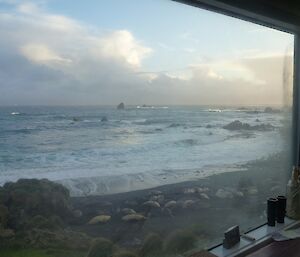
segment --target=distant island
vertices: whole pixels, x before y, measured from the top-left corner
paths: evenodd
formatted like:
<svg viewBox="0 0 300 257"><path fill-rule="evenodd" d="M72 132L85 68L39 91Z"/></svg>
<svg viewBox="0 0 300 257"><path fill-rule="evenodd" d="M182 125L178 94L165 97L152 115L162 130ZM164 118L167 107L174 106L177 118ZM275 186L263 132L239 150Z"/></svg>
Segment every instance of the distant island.
<svg viewBox="0 0 300 257"><path fill-rule="evenodd" d="M117 107L118 110L122 110L125 109L125 105L122 101Z"/></svg>

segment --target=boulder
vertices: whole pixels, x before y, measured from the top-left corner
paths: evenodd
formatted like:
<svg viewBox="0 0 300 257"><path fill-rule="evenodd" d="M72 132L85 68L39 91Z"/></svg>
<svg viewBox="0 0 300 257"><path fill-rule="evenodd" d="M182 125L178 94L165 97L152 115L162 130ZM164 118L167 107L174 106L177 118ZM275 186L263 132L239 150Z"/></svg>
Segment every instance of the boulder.
<svg viewBox="0 0 300 257"><path fill-rule="evenodd" d="M158 202L154 201L150 201L152 200L148 201L147 201L143 203L143 206L146 206L152 208L160 208L160 204Z"/></svg>
<svg viewBox="0 0 300 257"><path fill-rule="evenodd" d="M233 193L229 191L222 189L218 189L215 195L216 195L216 197L223 199L229 198L233 198Z"/></svg>
<svg viewBox="0 0 300 257"><path fill-rule="evenodd" d="M107 223L111 218L111 216L107 215L98 215L100 216L96 216L91 219L88 223L90 225L94 225L100 223Z"/></svg>
<svg viewBox="0 0 300 257"><path fill-rule="evenodd" d="M146 217L140 214L129 214L122 217L123 222L124 221L129 222L133 222L142 221L146 220Z"/></svg>
<svg viewBox="0 0 300 257"><path fill-rule="evenodd" d="M172 200L168 202L163 206L166 208L167 208L171 209L176 208L177 204L177 202L173 200Z"/></svg>
<svg viewBox="0 0 300 257"><path fill-rule="evenodd" d="M128 208L124 208L120 211L125 215L132 214L136 214L136 211L132 210L134 209Z"/></svg>
<svg viewBox="0 0 300 257"><path fill-rule="evenodd" d="M204 199L209 200L210 199L208 195L205 193L200 193L200 197Z"/></svg>
<svg viewBox="0 0 300 257"><path fill-rule="evenodd" d="M194 206L195 206L196 202L195 200L186 200L182 203L182 207L185 209L190 208Z"/></svg>
<svg viewBox="0 0 300 257"><path fill-rule="evenodd" d="M244 123L240 122L242 121L236 120L222 127L225 129L233 131L238 130L248 130L255 131L253 130L263 131L269 131L275 129L273 128L275 127L268 123L269 124L262 124L251 126L250 124L246 123Z"/></svg>
<svg viewBox="0 0 300 257"><path fill-rule="evenodd" d="M120 103L117 107L118 110L122 110L125 109L125 105L122 101L122 103Z"/></svg>

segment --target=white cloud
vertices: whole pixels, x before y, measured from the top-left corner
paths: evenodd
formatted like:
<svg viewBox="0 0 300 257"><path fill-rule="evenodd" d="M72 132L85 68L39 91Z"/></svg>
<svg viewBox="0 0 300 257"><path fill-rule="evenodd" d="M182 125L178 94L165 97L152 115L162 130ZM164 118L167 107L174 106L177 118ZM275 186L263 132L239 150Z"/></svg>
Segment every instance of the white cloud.
<svg viewBox="0 0 300 257"><path fill-rule="evenodd" d="M99 39L99 50L102 56L117 58L121 58L125 60L128 64L139 67L141 66L141 61L151 53L152 51L150 48L142 46L133 36L129 31L125 30L119 30L121 31L116 31L110 34L105 37Z"/></svg>
<svg viewBox="0 0 300 257"><path fill-rule="evenodd" d="M28 44L26 45L21 47L21 51L24 56L31 61L38 63L42 63L45 64L54 62L63 63L69 63L72 61L71 60L63 58L56 53L47 46L46 45L38 44Z"/></svg>
<svg viewBox="0 0 300 257"><path fill-rule="evenodd" d="M0 104L7 104L115 104L121 101L128 103L165 104L262 104L267 102L280 103L282 95L282 55L262 56L259 51L254 50L238 53L234 58L210 60L206 59L182 69L157 72L145 71L142 62L155 51L139 40L128 30L101 31L97 28L90 29L88 25L68 17L46 12L38 6L29 3L17 5L17 10L0 14ZM158 42L158 46L168 52L171 48ZM192 34L185 34L181 36L188 40L193 40ZM196 49L187 47L184 51L191 53ZM176 53L173 58L181 58Z"/></svg>

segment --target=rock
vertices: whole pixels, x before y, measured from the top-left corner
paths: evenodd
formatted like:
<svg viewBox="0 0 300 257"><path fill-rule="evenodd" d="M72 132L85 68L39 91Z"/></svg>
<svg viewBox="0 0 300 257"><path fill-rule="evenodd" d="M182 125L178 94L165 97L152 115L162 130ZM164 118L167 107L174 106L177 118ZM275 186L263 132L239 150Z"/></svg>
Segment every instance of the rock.
<svg viewBox="0 0 300 257"><path fill-rule="evenodd" d="M120 103L117 107L118 110L122 110L125 109L125 105L122 101L122 103Z"/></svg>
<svg viewBox="0 0 300 257"><path fill-rule="evenodd" d="M73 122L77 122L81 120L77 117L73 117L72 120Z"/></svg>
<svg viewBox="0 0 300 257"><path fill-rule="evenodd" d="M209 191L209 188L205 187L204 188L198 187L197 190L198 193L204 193Z"/></svg>
<svg viewBox="0 0 300 257"><path fill-rule="evenodd" d="M100 216L96 216L91 219L88 223L90 225L94 225L100 223L107 223L111 218L111 216L107 215L98 215Z"/></svg>
<svg viewBox="0 0 300 257"><path fill-rule="evenodd" d="M104 238L96 238L98 239L94 239L87 255L87 257L111 257L113 253L113 244L111 241Z"/></svg>
<svg viewBox="0 0 300 257"><path fill-rule="evenodd" d="M76 218L78 218L82 217L82 211L77 209L78 210L74 210L73 212L73 216Z"/></svg>
<svg viewBox="0 0 300 257"><path fill-rule="evenodd" d="M11 238L15 236L15 234L14 230L10 229L4 229L0 228L0 238Z"/></svg>
<svg viewBox="0 0 300 257"><path fill-rule="evenodd" d="M146 217L140 214L129 214L123 217L122 218L123 221L130 222L134 222L146 220Z"/></svg>
<svg viewBox="0 0 300 257"><path fill-rule="evenodd" d="M208 195L205 193L200 193L201 198L209 200L210 199Z"/></svg>
<svg viewBox="0 0 300 257"><path fill-rule="evenodd" d="M243 123L238 120L236 120L222 127L225 129L230 130L248 130L250 129L250 125L247 123Z"/></svg>
<svg viewBox="0 0 300 257"><path fill-rule="evenodd" d="M235 194L235 196L240 197L244 197L244 193L240 191L236 191Z"/></svg>
<svg viewBox="0 0 300 257"><path fill-rule="evenodd" d="M195 188L185 188L183 192L185 194L193 194L197 192L197 189Z"/></svg>
<svg viewBox="0 0 300 257"><path fill-rule="evenodd" d="M192 200L185 200L182 204L182 206L184 209L193 207L195 205L196 201Z"/></svg>
<svg viewBox="0 0 300 257"><path fill-rule="evenodd" d="M106 116L104 116L103 118L102 116L101 122L107 122L108 120Z"/></svg>
<svg viewBox="0 0 300 257"><path fill-rule="evenodd" d="M128 208L124 208L120 211L125 215L132 214L136 214L136 211L132 209Z"/></svg>
<svg viewBox="0 0 300 257"><path fill-rule="evenodd" d="M261 124L253 126L247 123L243 123L238 120L236 120L222 127L225 129L234 131L237 130L250 130L267 131L275 129L273 128L275 127L270 124Z"/></svg>
<svg viewBox="0 0 300 257"><path fill-rule="evenodd" d="M154 201L147 201L143 203L143 206L146 206L152 208L160 208L160 204L158 202Z"/></svg>
<svg viewBox="0 0 300 257"><path fill-rule="evenodd" d="M271 108L272 107L266 107L264 111L266 113L280 113L280 110Z"/></svg>
<svg viewBox="0 0 300 257"><path fill-rule="evenodd" d="M167 208L172 209L176 207L177 206L177 202L173 200L172 200L168 202L167 202L164 207Z"/></svg>
<svg viewBox="0 0 300 257"><path fill-rule="evenodd" d="M258 193L258 192L257 188L253 187L249 187L251 188L247 188L247 193L250 195L254 195Z"/></svg>
<svg viewBox="0 0 300 257"><path fill-rule="evenodd" d="M164 195L154 195L150 197L150 201L155 201L159 203L159 204L163 204L165 198Z"/></svg>
<svg viewBox="0 0 300 257"><path fill-rule="evenodd" d="M232 192L227 191L223 189L218 189L218 190L215 195L217 195L215 196L222 199L229 198L233 198L233 196Z"/></svg>

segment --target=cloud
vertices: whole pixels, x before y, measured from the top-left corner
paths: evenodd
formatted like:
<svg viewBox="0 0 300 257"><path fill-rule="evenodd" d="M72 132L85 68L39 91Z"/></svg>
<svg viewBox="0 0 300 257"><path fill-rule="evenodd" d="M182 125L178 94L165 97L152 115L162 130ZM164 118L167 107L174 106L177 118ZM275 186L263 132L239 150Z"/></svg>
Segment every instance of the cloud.
<svg viewBox="0 0 300 257"><path fill-rule="evenodd" d="M232 58L222 59L202 59L202 61L177 70L165 70L158 72L153 72L145 68L144 61L152 57L155 50L139 39L128 30L105 30L105 28L96 28L66 16L46 12L42 7L31 3L21 3L17 2L12 10L0 13L0 105L25 104L50 104L54 105L69 104L116 104L123 101L129 104L248 104L282 103L282 93L283 55L262 56L256 49ZM171 48L158 42L157 46L172 54ZM194 36L187 33L181 36L189 40ZM185 52L194 53L196 49L184 48ZM159 67L159 63L152 59L155 64ZM175 58L181 58L176 53Z"/></svg>
<svg viewBox="0 0 300 257"><path fill-rule="evenodd" d="M128 64L139 67L141 65L141 61L153 51L151 49L143 46L138 42L135 39L132 34L128 31L124 30L119 30L121 31L116 31L110 34L105 37L99 39L99 49L102 56L108 57L119 58L123 58Z"/></svg>
<svg viewBox="0 0 300 257"><path fill-rule="evenodd" d="M47 63L51 62L60 63L69 63L72 61L71 60L63 58L56 53L47 46L46 45L38 44L28 44L21 47L21 51L24 56L29 60L38 63Z"/></svg>

